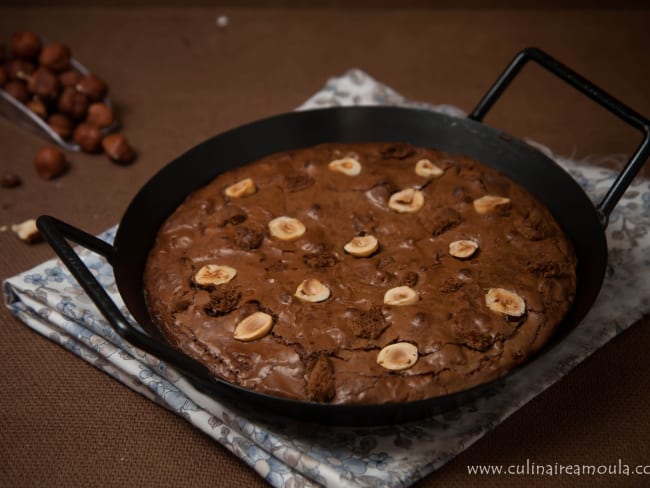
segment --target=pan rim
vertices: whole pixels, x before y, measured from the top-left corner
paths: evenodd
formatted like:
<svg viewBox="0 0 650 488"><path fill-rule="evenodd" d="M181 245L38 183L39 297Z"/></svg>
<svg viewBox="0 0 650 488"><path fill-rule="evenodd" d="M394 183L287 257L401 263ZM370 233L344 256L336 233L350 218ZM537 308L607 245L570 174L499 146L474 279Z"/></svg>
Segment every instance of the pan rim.
<svg viewBox="0 0 650 488"><path fill-rule="evenodd" d="M130 312L136 316L123 294L124 282L119 276L120 257L129 251L123 244L129 240L129 226L122 226L131 214L136 211L140 201L151 189L155 182L165 178L188 159L201 152L214 143L215 139L232 137L268 124L275 124L292 119L316 117L326 114L335 118L339 115L366 118L378 114L385 118L389 115L404 114L438 118L447 122L450 127L461 127L472 133L498 140L517 150L532 154L556 168L556 172L568 181L576 191L577 198L587 201L595 220L598 220L596 207L576 181L558 164L540 151L517 138L485 124L469 119L463 119L425 109L393 106L354 106L352 107L333 107L280 114L250 122L242 126L232 128L208 139L190 149L163 167L148 180L134 197L124 213L116 234L114 243L115 253L113 260L117 288ZM496 379L455 392L431 398L406 402L391 402L376 404L331 404L285 398L266 394L247 389L214 376L211 378L227 388L237 390L243 394L266 398L270 401L289 402L294 405L336 412L354 411L380 407L387 410L411 405L414 409L432 400L452 400L459 395L477 396L494 385L534 364L541 355L559 344L562 340L557 340L559 329L547 344L521 364ZM605 260L602 264L598 286L598 291L603 282L606 265L606 241L604 231L601 225L599 237L592 236L595 247L605 248ZM578 326L593 302L586 309L577 312L580 316L571 330ZM206 184L210 180L195 182L194 191ZM573 305L570 311L560 325L558 329L566 322L569 314L575 313ZM562 226L573 243L573 236ZM507 173L508 177L519 183L518 179ZM538 195L523 184L538 200ZM227 168L215 173L210 179L214 178ZM578 255L578 266L586 266L581 261ZM557 220L557 215L553 210L549 209ZM540 199L543 204L548 207L544 201ZM321 142L336 142L325 140Z"/></svg>

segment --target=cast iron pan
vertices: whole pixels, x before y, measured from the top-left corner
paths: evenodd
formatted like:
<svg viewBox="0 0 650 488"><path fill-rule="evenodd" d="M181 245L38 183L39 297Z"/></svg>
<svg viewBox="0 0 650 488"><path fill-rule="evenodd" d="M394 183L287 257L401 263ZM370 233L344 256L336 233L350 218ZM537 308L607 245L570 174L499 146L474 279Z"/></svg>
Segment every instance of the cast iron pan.
<svg viewBox="0 0 650 488"><path fill-rule="evenodd" d="M245 164L271 153L328 142L402 142L467 155L501 171L533 193L550 210L573 242L578 259L578 286L574 303L559 332L541 354L560 341L579 324L594 302L603 282L607 261L605 230L609 214L650 153L650 122L540 50L531 47L518 54L468 118L460 119L428 111L390 107L348 107L289 113L252 123L213 137L184 154L160 171L137 194L123 216L113 246L49 216L38 218L39 229L108 321L124 340L176 367L199 389L217 399L231 403L250 414L334 425L371 425L395 423L427 417L485 394L494 382L449 395L399 404L359 405L335 405L278 398L238 387L212 376L207 368L168 345L151 321L147 311L143 291L143 272L148 251L152 246L159 227L190 192L208 183L220 173ZM644 134L644 139L600 203L595 206L572 178L551 160L525 143L480 122L501 93L529 60L535 61L597 102ZM142 329L137 329L129 323L66 241L73 241L105 257L113 267L117 286L127 307ZM530 361L514 371L526 368Z"/></svg>

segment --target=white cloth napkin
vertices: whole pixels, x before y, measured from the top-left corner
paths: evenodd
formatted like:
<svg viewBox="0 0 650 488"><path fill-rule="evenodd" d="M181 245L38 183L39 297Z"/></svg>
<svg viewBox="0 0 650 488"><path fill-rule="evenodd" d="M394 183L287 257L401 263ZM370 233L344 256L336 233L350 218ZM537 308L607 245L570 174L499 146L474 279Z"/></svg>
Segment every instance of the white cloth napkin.
<svg viewBox="0 0 650 488"><path fill-rule="evenodd" d="M180 415L242 459L270 484L277 487L328 486L407 486L438 468L475 442L527 402L568 373L577 364L650 311L650 181L637 178L612 214L607 232L609 251L609 266L602 292L584 322L559 345L526 370L526 375L516 374L478 400L455 410L422 421L382 428L311 428L307 431L289 423L274 425L254 422L198 392L174 370L159 360L125 343L110 327L59 260L51 259L2 283L7 307L28 326L61 345L139 393ZM329 80L325 87L306 102L300 109L338 105L383 104L414 106L458 116L464 115L461 110L449 105L432 106L407 100L391 89L358 70L351 70L342 76ZM546 148L538 146L572 174L593 199L598 199L611 184L614 174L609 170L555 156ZM103 259L85 250L79 250L84 261L126 315L127 311L118 295L111 268ZM99 237L110 242L114 238L115 226Z"/></svg>

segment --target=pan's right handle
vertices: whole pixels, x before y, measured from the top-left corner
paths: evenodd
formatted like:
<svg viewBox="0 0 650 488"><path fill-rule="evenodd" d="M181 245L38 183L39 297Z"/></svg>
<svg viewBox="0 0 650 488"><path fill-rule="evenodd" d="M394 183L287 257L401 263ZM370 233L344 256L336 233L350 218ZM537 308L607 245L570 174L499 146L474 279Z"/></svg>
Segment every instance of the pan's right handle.
<svg viewBox="0 0 650 488"><path fill-rule="evenodd" d="M597 206L603 225L607 225L608 217L631 182L650 155L650 121L569 68L538 48L531 47L519 52L468 117L477 121L481 121L499 97L528 61L534 61L578 90L630 125L643 133L644 137L632 156L619 173L610 188Z"/></svg>
<svg viewBox="0 0 650 488"><path fill-rule="evenodd" d="M112 327L122 338L134 346L168 363L187 375L201 382L211 382L212 377L206 367L187 356L175 350L134 327L124 316L117 306L68 242L68 239L104 257L111 263L114 253L114 247L106 242L76 228L51 216L40 216L37 220L37 226L40 232Z"/></svg>

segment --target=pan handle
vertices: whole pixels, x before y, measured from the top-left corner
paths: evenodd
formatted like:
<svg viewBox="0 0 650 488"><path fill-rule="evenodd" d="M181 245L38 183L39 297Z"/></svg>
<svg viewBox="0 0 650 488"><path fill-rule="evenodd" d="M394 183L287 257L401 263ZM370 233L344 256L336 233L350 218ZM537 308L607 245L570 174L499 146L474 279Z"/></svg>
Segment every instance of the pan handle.
<svg viewBox="0 0 650 488"><path fill-rule="evenodd" d="M611 212L625 191L650 155L650 121L569 68L538 48L530 47L518 53L468 117L477 121L481 121L499 97L528 61L534 61L578 90L630 125L643 133L644 138L631 157L617 176L605 195L596 207L601 217L602 222L605 227Z"/></svg>
<svg viewBox="0 0 650 488"><path fill-rule="evenodd" d="M106 258L110 265L116 251L113 246L104 241L53 217L44 215L37 218L37 226L40 232L75 278L115 331L126 341L132 345L172 365L190 377L202 383L211 383L211 375L206 367L137 329L127 320L117 306L68 242L68 239Z"/></svg>

